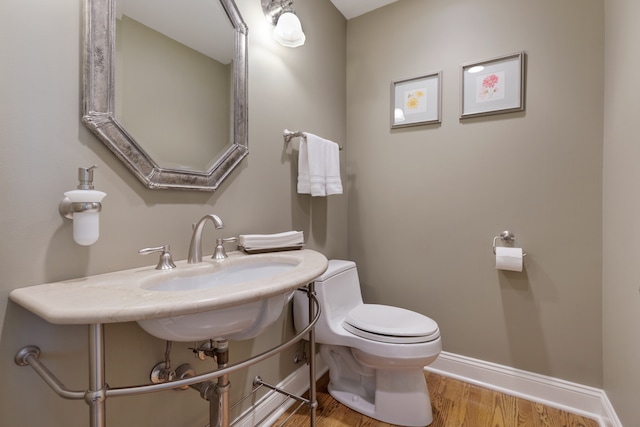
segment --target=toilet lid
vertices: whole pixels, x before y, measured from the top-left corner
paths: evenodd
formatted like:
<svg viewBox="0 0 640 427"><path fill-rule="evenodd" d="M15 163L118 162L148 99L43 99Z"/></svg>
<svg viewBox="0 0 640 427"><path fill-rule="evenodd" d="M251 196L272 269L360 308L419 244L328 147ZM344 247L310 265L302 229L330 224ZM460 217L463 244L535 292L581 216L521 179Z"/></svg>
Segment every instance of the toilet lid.
<svg viewBox="0 0 640 427"><path fill-rule="evenodd" d="M396 343L416 343L432 341L439 337L439 331L437 323L428 317L412 311L397 307L373 304L364 304L356 307L347 314L343 326L348 331L360 337L383 342Z"/></svg>

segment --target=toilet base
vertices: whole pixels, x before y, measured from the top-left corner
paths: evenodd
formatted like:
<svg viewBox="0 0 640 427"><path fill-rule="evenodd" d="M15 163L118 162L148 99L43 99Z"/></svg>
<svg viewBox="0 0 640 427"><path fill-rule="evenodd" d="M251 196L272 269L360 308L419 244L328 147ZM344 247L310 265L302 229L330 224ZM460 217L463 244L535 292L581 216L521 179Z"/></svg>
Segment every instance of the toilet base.
<svg viewBox="0 0 640 427"><path fill-rule="evenodd" d="M377 388L375 394L375 403L367 400L361 396L349 391L341 390L330 382L328 388L330 395L339 402L353 410L380 421L401 426L422 427L430 425L433 420L431 405L426 383L421 388L415 381L417 377L412 373L395 371L377 372ZM412 383L415 387L409 391L405 386L401 393L386 386L393 384L399 386L398 382L405 384ZM394 376L390 381L384 380L382 385L378 380L388 376ZM421 369L418 373L424 380L424 374Z"/></svg>
<svg viewBox="0 0 640 427"><path fill-rule="evenodd" d="M322 346L321 353L329 368L330 381L328 387L329 394L339 402L353 410L380 421L401 426L414 427L424 427L430 425L433 420L431 404L423 369L419 367L403 369L392 369L368 368L361 365L356 370L354 364L355 360L348 356L349 349L343 347L329 346Z"/></svg>

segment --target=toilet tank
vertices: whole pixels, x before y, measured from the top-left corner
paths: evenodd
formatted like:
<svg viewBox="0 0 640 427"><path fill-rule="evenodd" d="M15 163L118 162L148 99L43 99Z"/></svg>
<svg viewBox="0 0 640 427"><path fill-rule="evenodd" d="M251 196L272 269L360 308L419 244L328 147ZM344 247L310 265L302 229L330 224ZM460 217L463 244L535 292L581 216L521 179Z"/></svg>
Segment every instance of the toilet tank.
<svg viewBox="0 0 640 427"><path fill-rule="evenodd" d="M327 329L342 329L342 323L348 312L356 306L363 304L357 270L355 263L351 261L337 260L330 260L326 271L315 282L315 289L322 312L316 327L317 337L320 343L323 332ZM296 292L294 299L294 324L297 331L304 329L308 323L308 300L304 293Z"/></svg>

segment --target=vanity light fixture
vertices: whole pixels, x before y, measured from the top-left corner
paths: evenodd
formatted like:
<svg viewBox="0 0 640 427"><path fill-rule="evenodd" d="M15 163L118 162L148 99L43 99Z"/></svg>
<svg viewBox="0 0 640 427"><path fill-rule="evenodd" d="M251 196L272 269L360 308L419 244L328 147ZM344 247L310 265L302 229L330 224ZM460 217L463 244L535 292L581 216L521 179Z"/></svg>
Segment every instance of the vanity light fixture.
<svg viewBox="0 0 640 427"><path fill-rule="evenodd" d="M302 29L301 23L292 6L294 0L261 0L262 7L264 15L271 24L276 26L273 32L273 38L285 47L298 47L305 43L306 37Z"/></svg>
<svg viewBox="0 0 640 427"><path fill-rule="evenodd" d="M93 181L93 169L97 168L97 164L88 168L78 168L78 177L79 183L76 190L72 190L64 193L65 197L61 202L59 206L59 212L64 217L73 220L73 237L76 242L81 245L86 246L94 244L99 239L99 213L101 210L101 201L107 194L100 191L94 190Z"/></svg>

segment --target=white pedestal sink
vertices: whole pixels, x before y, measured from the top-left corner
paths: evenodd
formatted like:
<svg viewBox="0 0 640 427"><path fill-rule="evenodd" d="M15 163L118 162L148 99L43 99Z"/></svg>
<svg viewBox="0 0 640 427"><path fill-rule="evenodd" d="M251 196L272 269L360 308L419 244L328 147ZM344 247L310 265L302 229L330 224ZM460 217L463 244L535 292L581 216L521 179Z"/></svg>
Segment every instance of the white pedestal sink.
<svg viewBox="0 0 640 427"><path fill-rule="evenodd" d="M174 270L156 270L153 266L16 289L10 293L10 299L51 323L58 324L89 324L89 389L77 391L67 389L39 360L40 350L37 346L24 346L16 355L15 362L21 366L30 365L57 394L68 399L83 400L90 404L90 425L106 425L105 402L109 396L126 396L182 387L222 377L225 391L229 382L225 379L229 374L244 368L248 364L258 363L298 341L308 332L310 356L309 360L310 402L315 402L315 344L313 324L304 332L262 354L240 363L222 368L208 373L165 383L109 388L105 377L104 324L135 321L152 334L160 338L178 341L214 339L242 339L254 337L277 319L292 292L308 283L309 308L310 314L314 312L313 281L326 270L328 263L326 257L310 249L286 252L254 255L233 252L223 261L207 260L194 265L180 260ZM223 389L216 402L210 402L210 407L219 410L226 407ZM211 409L211 420L220 414Z"/></svg>
<svg viewBox="0 0 640 427"><path fill-rule="evenodd" d="M156 270L151 266L23 288L13 290L10 294L11 299L51 323L58 324L99 324L135 321L149 333L161 339L176 341L192 341L219 338L240 340L255 337L279 317L291 294L298 288L311 282L326 270L328 262L325 256L312 250L291 251L249 255L239 252L230 252L227 259L220 261L207 259L197 265L178 260L176 269L166 271Z"/></svg>

